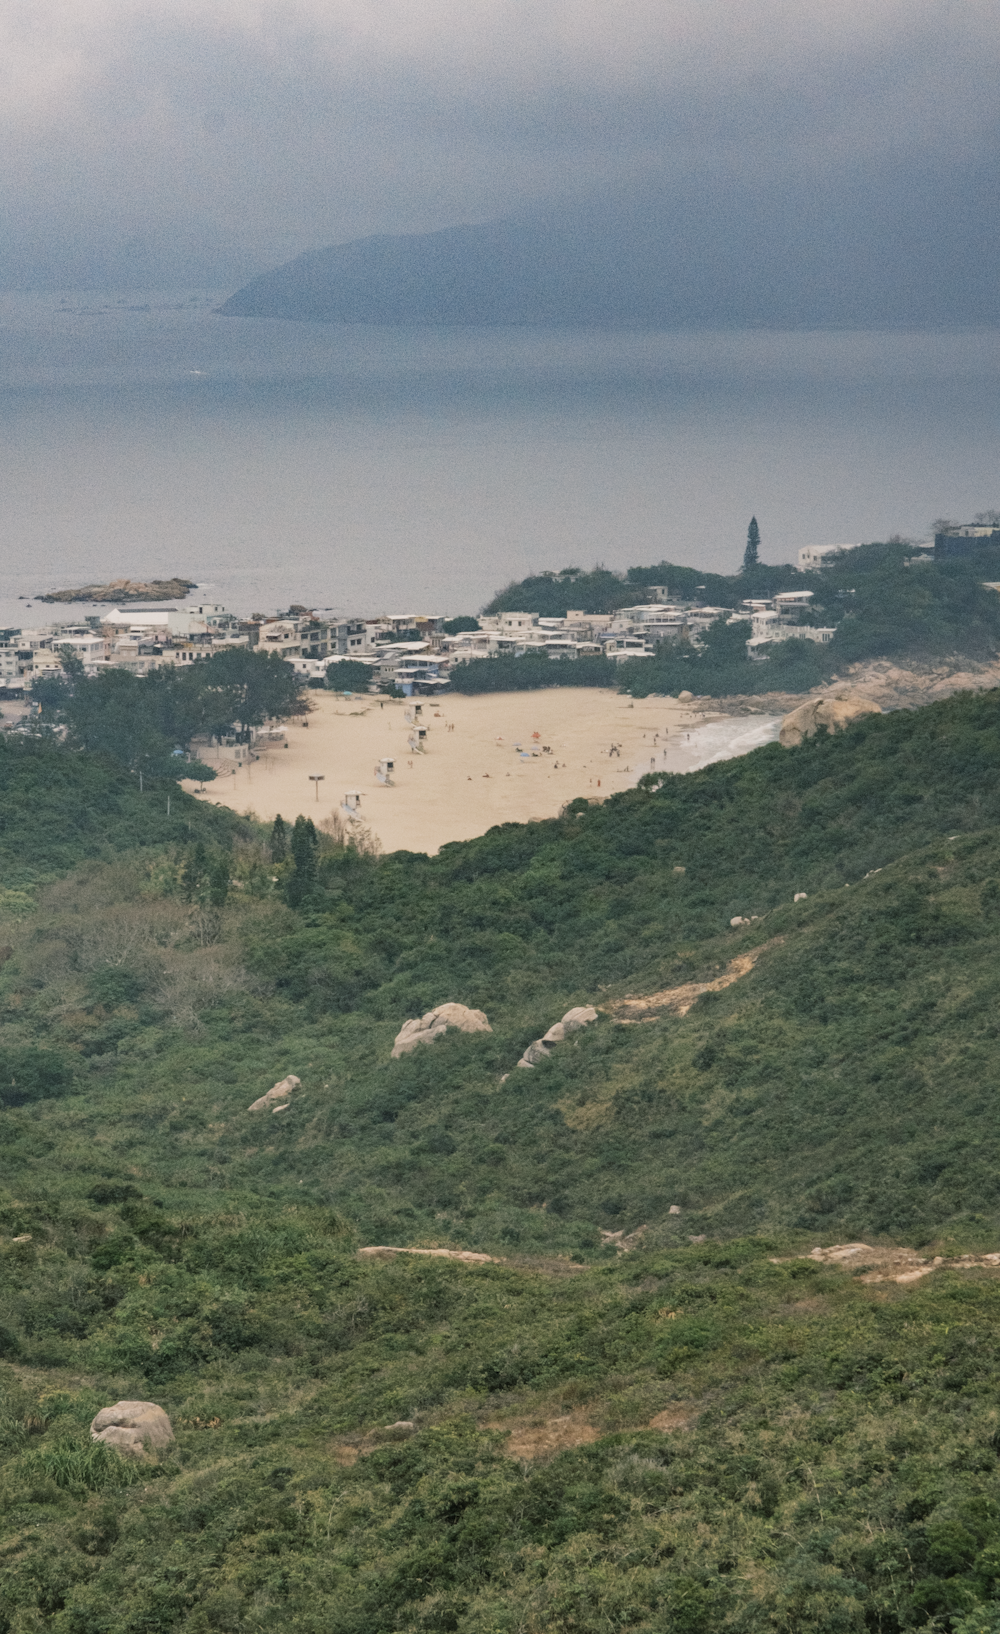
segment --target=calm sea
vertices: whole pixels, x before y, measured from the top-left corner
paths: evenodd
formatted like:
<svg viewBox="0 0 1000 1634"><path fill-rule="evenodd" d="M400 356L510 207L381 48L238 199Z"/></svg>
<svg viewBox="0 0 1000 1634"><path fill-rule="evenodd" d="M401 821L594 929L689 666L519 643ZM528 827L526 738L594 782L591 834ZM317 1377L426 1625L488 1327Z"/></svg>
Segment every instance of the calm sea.
<svg viewBox="0 0 1000 1634"><path fill-rule="evenodd" d="M398 330L218 318L211 310L227 291L176 294L0 296L0 424L4 438L2 623L28 623L46 613L29 600L43 590L110 578L180 575L198 581L203 595L245 613L300 602L354 611L475 612L498 587L533 570L604 563L614 569L668 559L725 571L738 567L750 513L760 520L765 560L789 560L803 543L926 534L935 515L962 517L1000 503L1000 337L995 333L613 333L565 330Z"/></svg>

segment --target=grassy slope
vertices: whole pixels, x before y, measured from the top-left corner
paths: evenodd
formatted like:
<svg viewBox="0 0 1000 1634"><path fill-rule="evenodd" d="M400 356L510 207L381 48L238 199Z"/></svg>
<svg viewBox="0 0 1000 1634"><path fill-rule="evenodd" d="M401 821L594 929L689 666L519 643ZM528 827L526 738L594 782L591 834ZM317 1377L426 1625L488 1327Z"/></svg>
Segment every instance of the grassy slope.
<svg viewBox="0 0 1000 1634"><path fill-rule="evenodd" d="M942 1272L915 1288L861 1286L845 1272L771 1260L813 1241L883 1233L941 1247L997 1247L996 916L1000 893L1000 699L991 695L863 722L850 735L787 754L775 748L549 823L497 831L434 859L329 857L313 909L299 916L248 889L211 924L178 900L166 862L90 866L43 891L36 915L5 927L0 1050L39 1044L76 1063L74 1093L2 1113L9 1189L2 1211L3 1295L8 1614L12 1630L311 1629L915 1628L989 1600L1000 1565L994 1274ZM538 1068L500 1081L527 1043L570 1004L710 977L736 953L768 943L754 972L680 1017L622 1029L605 1018ZM87 1451L88 1417L119 1394L163 1400L180 1428L177 1448L131 1492L117 1462ZM398 1063L386 1060L400 1019L451 997L488 1009L493 1037L450 1036ZM504 1456L506 1425L572 1412L604 1438L526 1467ZM357 1261L357 1240L481 1246L515 1260L496 1266ZM304 1079L291 1113L248 1115L248 1102L289 1069ZM643 1251L617 1262L596 1229L649 1225ZM375 1448L377 1425L415 1416L416 1438ZM668 1436L643 1426L672 1403L693 1425ZM134 986L117 997L107 970L126 966ZM763 916L734 933L732 913Z"/></svg>

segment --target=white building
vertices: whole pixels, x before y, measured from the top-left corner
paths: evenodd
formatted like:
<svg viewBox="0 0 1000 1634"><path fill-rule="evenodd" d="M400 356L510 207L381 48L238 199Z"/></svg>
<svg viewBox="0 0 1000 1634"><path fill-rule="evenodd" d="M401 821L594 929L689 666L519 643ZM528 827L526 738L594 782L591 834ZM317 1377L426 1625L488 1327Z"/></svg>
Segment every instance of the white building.
<svg viewBox="0 0 1000 1634"><path fill-rule="evenodd" d="M828 644L833 638L836 632L835 627L800 626L791 629L787 628L781 629L776 634L764 634L753 637L746 643L748 657L752 659L766 659L769 655L765 649L779 641L794 639L808 640L818 644Z"/></svg>
<svg viewBox="0 0 1000 1634"><path fill-rule="evenodd" d="M825 560L840 553L849 551L859 548L862 542L815 545L808 545L800 549L797 554L797 566L802 571L820 570Z"/></svg>
<svg viewBox="0 0 1000 1634"><path fill-rule="evenodd" d="M606 641L603 648L604 656L617 663L633 659L647 658L654 655L655 648L640 637L631 634L619 637L613 637Z"/></svg>
<svg viewBox="0 0 1000 1634"><path fill-rule="evenodd" d="M769 600L750 598L744 601L741 616L751 620L751 636L746 644L747 656L755 660L769 657L766 648L774 643L794 639L801 639L828 645L835 633L835 627L818 627L799 622L802 615L809 611L814 595L812 591L780 592Z"/></svg>

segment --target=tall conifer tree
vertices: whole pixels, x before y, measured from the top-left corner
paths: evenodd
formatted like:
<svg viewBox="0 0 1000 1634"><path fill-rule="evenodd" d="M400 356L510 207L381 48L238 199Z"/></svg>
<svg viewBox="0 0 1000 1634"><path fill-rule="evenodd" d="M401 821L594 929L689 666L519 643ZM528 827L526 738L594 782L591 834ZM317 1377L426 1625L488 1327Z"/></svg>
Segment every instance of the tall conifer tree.
<svg viewBox="0 0 1000 1634"><path fill-rule="evenodd" d="M743 561L743 572L749 572L759 564L760 533L756 517L752 517L748 528L747 539Z"/></svg>

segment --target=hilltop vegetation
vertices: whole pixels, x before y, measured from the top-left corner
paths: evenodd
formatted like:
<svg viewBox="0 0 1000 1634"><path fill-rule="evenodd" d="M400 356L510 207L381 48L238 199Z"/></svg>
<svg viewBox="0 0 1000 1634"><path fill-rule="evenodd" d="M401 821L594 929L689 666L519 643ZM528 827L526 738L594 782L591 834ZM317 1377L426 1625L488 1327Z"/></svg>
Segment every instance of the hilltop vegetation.
<svg viewBox="0 0 1000 1634"><path fill-rule="evenodd" d="M38 681L32 695L42 708L41 732L55 725L64 727L68 747L106 755L138 776L169 778L197 776L211 781L215 770L184 757L195 736L248 738L248 729L269 720L304 712L300 680L280 656L231 647L187 667L166 663L142 676L114 667L88 678L81 660L66 651L63 658L64 676Z"/></svg>
<svg viewBox="0 0 1000 1634"><path fill-rule="evenodd" d="M47 745L9 745L0 754L5 803L26 777L86 779L90 807L109 810L114 863L85 826L57 859L44 832L17 830L33 898L6 908L0 986L5 1192L0 1203L1 1500L11 1542L0 1581L10 1634L120 1634L163 1629L403 1631L824 1630L996 1629L1000 1576L995 1271L940 1271L914 1287L872 1282L797 1257L818 1241L897 1239L932 1255L1000 1248L997 1028L1000 933L1000 694L860 721L848 734L644 783L598 808L576 801L558 821L501 828L435 856L368 857L330 833L283 840L174 793L177 826L128 853L142 806L133 781L107 763ZM140 1470L88 1442L89 1417L117 1397L162 1401L179 1430L176 1447ZM394 1062L388 1056L401 1021L451 998L488 1011L492 1035L453 1034ZM746 954L756 965L688 1010L625 1026L613 1017L622 998L711 981ZM530 1072L514 1069L523 1048L572 1004L592 1002L602 1017ZM475 1248L501 1263L358 1260L361 1243ZM248 1104L288 1071L303 1079L286 1112L248 1113ZM643 1228L624 1258L602 1234Z"/></svg>
<svg viewBox="0 0 1000 1634"><path fill-rule="evenodd" d="M99 860L110 863L123 854L184 843L195 831L211 842L228 844L244 824L222 808L203 809L171 781L149 780L143 788L108 756L73 754L49 737L0 736L0 911L23 911L30 904L33 887L86 861Z"/></svg>
<svg viewBox="0 0 1000 1634"><path fill-rule="evenodd" d="M715 575L665 562L651 568L630 568L623 580L604 570L535 576L505 589L485 608L485 613L518 610L563 617L570 607L589 613L608 612L646 600L649 585L665 585L671 596L738 610L744 598L769 597L783 590L808 589L816 596L806 622L837 630L827 646L794 637L773 646L767 663L750 663L744 645L751 632L749 619L730 626L720 619L696 644L663 645L653 659L631 661L622 670L595 659L601 675L580 684L619 685L634 696L690 690L701 695L749 694L774 690L807 691L853 663L876 657L928 660L956 657L985 663L1000 651L1000 596L983 582L997 575L997 561L986 552L980 557L907 566L912 547L890 543L865 545L829 562L820 572L800 573L795 567L760 565L739 575ZM546 684L545 671L533 680L537 659L507 660L509 687ZM461 690L476 689L476 677L462 677Z"/></svg>

